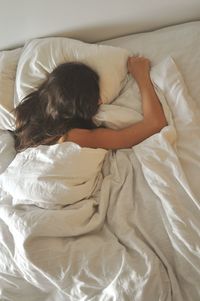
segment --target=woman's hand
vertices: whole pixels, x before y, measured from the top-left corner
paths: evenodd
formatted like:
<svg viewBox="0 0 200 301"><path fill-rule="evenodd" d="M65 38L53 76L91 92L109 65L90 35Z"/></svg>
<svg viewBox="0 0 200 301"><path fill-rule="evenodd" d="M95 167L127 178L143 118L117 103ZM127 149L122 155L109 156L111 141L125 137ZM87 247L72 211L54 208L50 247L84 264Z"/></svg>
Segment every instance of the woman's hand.
<svg viewBox="0 0 200 301"><path fill-rule="evenodd" d="M127 63L128 71L134 78L138 84L139 86L146 83L146 81L150 79L150 60L144 57L134 56L130 57L129 56Z"/></svg>

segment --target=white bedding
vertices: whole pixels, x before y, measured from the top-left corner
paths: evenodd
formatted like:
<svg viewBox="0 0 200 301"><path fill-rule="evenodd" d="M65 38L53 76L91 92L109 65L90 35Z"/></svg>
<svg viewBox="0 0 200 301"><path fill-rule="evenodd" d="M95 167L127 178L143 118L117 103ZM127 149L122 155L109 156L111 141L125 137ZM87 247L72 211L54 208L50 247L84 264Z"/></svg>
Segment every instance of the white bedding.
<svg viewBox="0 0 200 301"><path fill-rule="evenodd" d="M174 60L170 57L154 68L151 75L167 114L169 125L157 134L130 149L107 153L101 152L101 160L105 157L102 173L98 170L99 164L95 165L96 174L100 175L98 184L93 191L92 196L63 208L49 209L33 201L28 203L29 199L21 196L14 200L4 190L12 190L10 186L6 188L6 172L0 176L0 182L3 188L0 193L1 204L0 208L1 228L0 244L1 300L68 301L82 300L99 301L140 301L152 300L167 301L198 301L200 297L200 218L199 207L200 193L198 179L200 164L200 110L190 94L182 77L177 59L173 55ZM135 118L141 118L141 109L137 89L130 80L119 98L113 104L112 115L105 104L96 120L107 123L112 127L122 126L131 122L131 113L135 112ZM48 189L49 177L43 189ZM48 151L46 154L45 161L48 167ZM49 154L52 150L56 146L49 146ZM126 108L123 112L118 109L122 106ZM11 145L13 139L6 137ZM20 181L20 170L16 170ZM61 148L65 149L67 145L63 144ZM40 146L36 151L41 152ZM133 96L135 101L132 106ZM16 171L12 170L14 176Z"/></svg>
<svg viewBox="0 0 200 301"><path fill-rule="evenodd" d="M186 84L193 99L200 105L200 101L199 97L200 93L200 87L199 83L200 73L200 21L196 21L175 26L166 27L166 28L150 32L135 34L103 42L100 44L104 44L119 47L123 47L130 51L134 54L138 54L146 56L151 60L153 65L157 64L170 54L174 59L179 69L185 80Z"/></svg>

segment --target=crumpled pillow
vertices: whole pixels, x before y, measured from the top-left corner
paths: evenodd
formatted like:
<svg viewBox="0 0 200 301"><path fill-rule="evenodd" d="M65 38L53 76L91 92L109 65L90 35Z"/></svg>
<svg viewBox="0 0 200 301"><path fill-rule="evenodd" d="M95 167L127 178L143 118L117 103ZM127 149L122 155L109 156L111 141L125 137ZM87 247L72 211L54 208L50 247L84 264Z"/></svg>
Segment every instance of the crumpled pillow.
<svg viewBox="0 0 200 301"><path fill-rule="evenodd" d="M18 48L13 50L1 51L0 54L0 129L7 130L13 130L14 124L14 118L12 112L12 111L14 107L14 93L15 81L16 71L17 65L21 51L21 48Z"/></svg>
<svg viewBox="0 0 200 301"><path fill-rule="evenodd" d="M103 103L110 103L117 97L125 82L127 71L127 60L130 53L125 49L105 45L91 44L72 39L59 37L53 37L51 38L35 39L28 42L24 48L18 64L16 79L16 92L15 99L16 105L28 94L37 88L45 79L47 74L51 72L55 67L64 62L78 61L87 64L99 74L100 78L100 93Z"/></svg>
<svg viewBox="0 0 200 301"><path fill-rule="evenodd" d="M16 154L14 139L12 135L7 131L4 131L0 130L0 174L4 172L8 166L12 161L14 158Z"/></svg>

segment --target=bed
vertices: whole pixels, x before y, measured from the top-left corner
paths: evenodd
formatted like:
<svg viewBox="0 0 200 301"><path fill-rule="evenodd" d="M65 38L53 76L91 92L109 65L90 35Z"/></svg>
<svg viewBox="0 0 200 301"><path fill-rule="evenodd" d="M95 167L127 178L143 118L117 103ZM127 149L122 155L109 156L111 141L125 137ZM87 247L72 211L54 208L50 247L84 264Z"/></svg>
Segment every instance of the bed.
<svg viewBox="0 0 200 301"><path fill-rule="evenodd" d="M144 18L135 30L128 22L121 27L110 26L109 36L106 36L104 25L98 39L94 40L95 28L90 32L87 25L80 36L80 30L68 32L42 32L40 36L36 29L35 36L26 32L18 38L4 37L0 56L0 301L73 301L77 300L104 301L200 301L200 190L199 186L200 160L200 9L198 1L191 1L189 8L184 0L182 16L175 14L165 19L165 13L158 4L163 17L158 29L156 21L154 25L146 19L146 10L141 6L140 14L144 13ZM127 74L126 62L129 55L144 55L152 61L151 78L166 115L169 124L158 133L131 148L114 151L84 148L71 142L50 146L41 146L16 154L13 138L10 132L14 129L14 119L12 110L28 92L35 88L45 77L46 72L63 60L82 60L98 70L101 76L101 91L104 102L95 118L97 124L116 129L127 126L142 119L141 99L138 87L132 78ZM181 1L175 1L175 6L179 7ZM96 27L98 34L101 26ZM120 37L115 36L118 31Z"/></svg>

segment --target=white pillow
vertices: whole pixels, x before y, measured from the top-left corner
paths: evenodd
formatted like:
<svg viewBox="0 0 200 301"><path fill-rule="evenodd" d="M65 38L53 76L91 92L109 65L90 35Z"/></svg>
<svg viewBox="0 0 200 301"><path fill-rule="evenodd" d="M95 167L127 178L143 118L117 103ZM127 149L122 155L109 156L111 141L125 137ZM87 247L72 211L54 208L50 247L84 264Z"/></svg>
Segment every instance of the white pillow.
<svg viewBox="0 0 200 301"><path fill-rule="evenodd" d="M102 126L114 129L119 129L127 127L133 124L142 120L143 118L142 100L140 91L138 86L136 82L130 74L126 84L122 90L119 95L112 104L101 104L100 108L94 118L94 122L99 126ZM154 85L154 88L160 101L162 104L167 120L171 123L171 115L168 109L163 91L159 87L157 83L158 77L159 79L158 72L160 75L160 82L167 80L163 79L165 72L165 67L171 60L173 63L173 58L168 57L156 65L152 66L150 74L151 75L151 79Z"/></svg>
<svg viewBox="0 0 200 301"><path fill-rule="evenodd" d="M12 130L14 125L14 118L11 112L13 110L14 106L14 88L16 72L17 65L21 51L21 48L17 48L19 49L5 51L1 51L0 54L0 129L8 130Z"/></svg>
<svg viewBox="0 0 200 301"><path fill-rule="evenodd" d="M118 95L123 86L127 71L127 61L129 54L127 50L116 47L85 43L80 41L67 38L55 37L53 38L35 39L28 42L24 48L18 64L16 79L16 95L15 97L16 105L28 94L37 88L46 77L47 73L49 73L58 65L64 62L73 61L78 61L87 64L99 74L100 78L100 90L101 98L104 103L109 103Z"/></svg>
<svg viewBox="0 0 200 301"><path fill-rule="evenodd" d="M12 161L14 158L16 154L16 152L14 144L14 139L11 134L7 131L1 131L0 129L0 174L4 172L4 171Z"/></svg>

